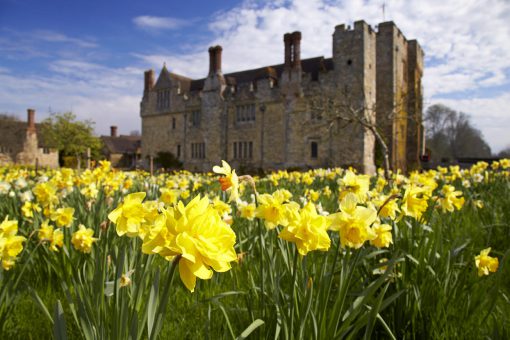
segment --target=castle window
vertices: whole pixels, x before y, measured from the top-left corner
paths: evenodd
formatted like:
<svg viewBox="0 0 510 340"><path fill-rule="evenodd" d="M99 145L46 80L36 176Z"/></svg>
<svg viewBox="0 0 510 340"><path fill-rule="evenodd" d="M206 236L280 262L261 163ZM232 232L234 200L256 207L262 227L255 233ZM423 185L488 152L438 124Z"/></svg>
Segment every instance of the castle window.
<svg viewBox="0 0 510 340"><path fill-rule="evenodd" d="M177 145L177 158L180 158L181 154L181 145L179 145L181 144Z"/></svg>
<svg viewBox="0 0 510 340"><path fill-rule="evenodd" d="M176 119L174 116L172 119L172 129L175 129L176 127Z"/></svg>
<svg viewBox="0 0 510 340"><path fill-rule="evenodd" d="M162 90L157 92L157 109L168 109L170 106L170 90Z"/></svg>
<svg viewBox="0 0 510 340"><path fill-rule="evenodd" d="M318 143L316 142L311 142L311 158L315 159L318 158Z"/></svg>
<svg viewBox="0 0 510 340"><path fill-rule="evenodd" d="M255 104L249 104L247 105L240 105L236 106L236 122L246 122L255 121L256 114L255 111Z"/></svg>
<svg viewBox="0 0 510 340"><path fill-rule="evenodd" d="M350 59L347 60L347 65L350 65L348 66L352 65L352 60Z"/></svg>
<svg viewBox="0 0 510 340"><path fill-rule="evenodd" d="M234 142L233 145L233 158L236 159L252 159L253 157L253 143L252 141L246 142L248 141L243 141L241 142Z"/></svg>
<svg viewBox="0 0 510 340"><path fill-rule="evenodd" d="M191 146L191 157L194 159L205 159L205 143L192 143Z"/></svg>
<svg viewBox="0 0 510 340"><path fill-rule="evenodd" d="M50 154L50 149L48 148L43 148L43 154Z"/></svg>
<svg viewBox="0 0 510 340"><path fill-rule="evenodd" d="M196 110L191 113L190 121L191 119L191 125L194 127L198 127L200 126L201 116L201 112L200 110Z"/></svg>
<svg viewBox="0 0 510 340"><path fill-rule="evenodd" d="M11 149L7 147L3 146L0 146L0 153L11 153Z"/></svg>

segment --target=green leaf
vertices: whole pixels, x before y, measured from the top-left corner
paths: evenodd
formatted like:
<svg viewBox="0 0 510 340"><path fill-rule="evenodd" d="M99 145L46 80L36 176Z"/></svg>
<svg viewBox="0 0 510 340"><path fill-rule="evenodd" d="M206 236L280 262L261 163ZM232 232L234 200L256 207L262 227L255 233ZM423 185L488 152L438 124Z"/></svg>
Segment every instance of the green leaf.
<svg viewBox="0 0 510 340"><path fill-rule="evenodd" d="M153 327L155 320L158 305L159 287L159 280L160 274L159 269L156 272L151 289L149 297L148 306L148 324L147 322L148 330L148 334L149 338L151 338Z"/></svg>
<svg viewBox="0 0 510 340"><path fill-rule="evenodd" d="M54 328L54 335L56 340L67 340L66 327L65 322L65 318L62 306L60 300L57 300L57 302L55 306L54 317L55 320L53 330Z"/></svg>
<svg viewBox="0 0 510 340"><path fill-rule="evenodd" d="M260 319L257 319L251 323L236 339L237 340L241 340L245 339L256 329L264 324L264 321Z"/></svg>
<svg viewBox="0 0 510 340"><path fill-rule="evenodd" d="M30 292L32 297L36 303L41 309L44 314L50 321L53 325L54 321L52 317L46 306L36 291L31 288L30 287Z"/></svg>

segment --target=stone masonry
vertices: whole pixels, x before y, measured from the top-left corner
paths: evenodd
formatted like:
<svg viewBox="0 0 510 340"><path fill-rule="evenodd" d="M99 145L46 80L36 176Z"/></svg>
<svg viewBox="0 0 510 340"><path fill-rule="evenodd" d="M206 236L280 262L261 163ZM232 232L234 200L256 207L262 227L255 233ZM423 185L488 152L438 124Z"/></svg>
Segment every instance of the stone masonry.
<svg viewBox="0 0 510 340"><path fill-rule="evenodd" d="M318 110L317 102L342 103L351 109L361 113L380 128L389 147L392 168L405 170L418 164L422 146L422 127L421 120L422 100L421 79L423 71L423 52L416 40L407 41L393 22L381 23L376 31L363 21L356 21L353 28L341 24L334 29L332 58L317 57L301 60L300 53L301 32L284 34L284 63L245 71L222 74L222 48L217 46L209 48L209 71L206 78L194 80L168 71L165 64L156 81L153 69L146 71L143 97L141 103L142 133L142 157L156 156L158 152L171 152L182 162L186 170L207 171L224 159L237 168L265 169L352 166L366 173L375 172L375 136L359 124L333 118L338 112Z"/></svg>
<svg viewBox="0 0 510 340"><path fill-rule="evenodd" d="M38 124L35 123L35 109L27 109L27 122L4 120L0 121L0 165L16 164L55 168L59 167L58 158L58 151L48 146L37 133Z"/></svg>

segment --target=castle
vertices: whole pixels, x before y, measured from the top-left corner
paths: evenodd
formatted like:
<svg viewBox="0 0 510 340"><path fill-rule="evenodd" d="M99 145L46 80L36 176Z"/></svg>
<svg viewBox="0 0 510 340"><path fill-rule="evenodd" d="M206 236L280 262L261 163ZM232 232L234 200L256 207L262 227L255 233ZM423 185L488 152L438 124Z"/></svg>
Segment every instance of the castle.
<svg viewBox="0 0 510 340"><path fill-rule="evenodd" d="M423 145L421 79L423 71L423 51L416 40L407 40L393 21L379 24L376 31L364 21L356 21L353 28L343 25L336 26L333 35L331 58L317 57L302 60L300 56L301 32L284 34L284 63L251 70L222 74L222 48L218 46L209 48L209 72L205 79L192 79L170 72L164 65L156 82L153 69L145 72L143 97L141 103L142 133L142 158L156 157L158 152L170 152L181 161L185 169L196 171L208 171L223 158L235 167L260 168L264 169L351 166L367 173L374 173L376 159L380 158L375 136L370 126L376 126L387 145L391 168L405 171L417 166Z"/></svg>

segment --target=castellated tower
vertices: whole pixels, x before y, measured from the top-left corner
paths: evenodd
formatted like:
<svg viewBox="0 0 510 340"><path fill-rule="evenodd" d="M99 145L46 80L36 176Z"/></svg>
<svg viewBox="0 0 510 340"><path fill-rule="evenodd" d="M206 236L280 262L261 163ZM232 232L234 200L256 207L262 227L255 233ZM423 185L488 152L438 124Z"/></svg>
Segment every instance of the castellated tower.
<svg viewBox="0 0 510 340"><path fill-rule="evenodd" d="M338 101L337 107L338 113L346 118L363 115L368 117L369 121L375 123L376 85L376 34L365 21L356 21L353 29L347 28L343 25L336 26L333 36L334 91ZM372 133L355 122L338 132L344 137L333 140L333 150L334 163L341 162L341 159L349 158L348 163L363 165L363 170L372 174L375 170L374 156L375 138ZM337 122L341 125L346 123Z"/></svg>
<svg viewBox="0 0 510 340"><path fill-rule="evenodd" d="M421 148L421 77L423 66L423 54L416 41L408 43L392 23L382 24L377 34L365 21L356 21L353 28L340 25L335 28L333 35L333 58L318 57L301 59L302 33L296 32L283 34L282 64L226 74L222 73L222 49L219 45L209 48L209 72L205 78L193 79L171 72L164 65L157 79L151 69L145 72L144 90L141 105L142 131L142 155L144 159L157 156L160 152L171 153L182 162L185 169L196 171L208 171L223 159L240 169L267 169L351 166L369 174L375 171L374 157L375 139L373 133L348 116L357 115L372 123L380 121L389 141L394 168L404 169L419 156ZM335 103L322 109L316 103ZM415 124L409 123L407 117L416 117Z"/></svg>
<svg viewBox="0 0 510 340"><path fill-rule="evenodd" d="M383 129L390 151L392 169L399 169L406 171L409 164L410 169L416 168L419 161L421 140L423 131L421 122L422 100L421 80L423 67L423 52L416 40L408 41L394 22L385 22L378 25L377 42L377 116L378 125Z"/></svg>
<svg viewBox="0 0 510 340"><path fill-rule="evenodd" d="M424 60L424 53L417 40L410 40L408 43L408 97L407 143L407 162L408 170L419 168L419 164L420 156L424 154L424 130L422 122L423 98L421 79L423 74Z"/></svg>

